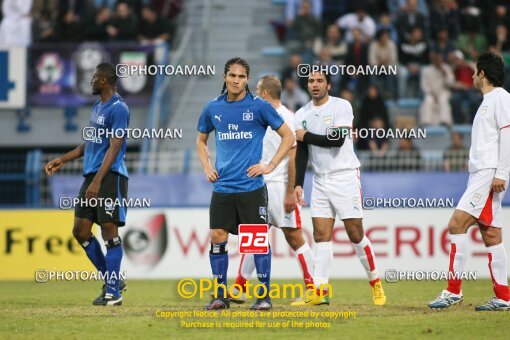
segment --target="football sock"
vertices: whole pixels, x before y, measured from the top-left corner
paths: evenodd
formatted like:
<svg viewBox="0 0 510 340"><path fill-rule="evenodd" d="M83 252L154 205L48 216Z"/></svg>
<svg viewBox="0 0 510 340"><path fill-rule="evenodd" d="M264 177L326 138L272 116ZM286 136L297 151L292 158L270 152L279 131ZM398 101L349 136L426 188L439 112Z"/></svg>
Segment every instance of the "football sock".
<svg viewBox="0 0 510 340"><path fill-rule="evenodd" d="M213 278L217 280L218 288L216 297L221 298L227 298L226 289L227 280L228 260L228 252L226 248L228 242L221 242L223 243L213 244L211 242L211 248L209 254L210 263L212 271Z"/></svg>
<svg viewBox="0 0 510 340"><path fill-rule="evenodd" d="M465 266L466 260L466 256L468 243L468 239L467 234L450 234L450 240L451 244L449 258L448 285L447 290L452 293L456 294L460 294L462 281L460 276L461 276Z"/></svg>
<svg viewBox="0 0 510 340"><path fill-rule="evenodd" d="M99 242L93 234L90 239L86 241L81 244L87 256L94 266L100 272L104 275L106 271L106 265L105 256L102 250Z"/></svg>
<svg viewBox="0 0 510 340"><path fill-rule="evenodd" d="M320 293L321 285L327 284L329 280L330 273L333 261L332 242L331 241L327 242L319 242L315 244L314 269L314 282L317 290L317 294L320 295L320 294L325 295L325 292ZM323 290L325 291L328 289L323 286Z"/></svg>
<svg viewBox="0 0 510 340"><path fill-rule="evenodd" d="M269 296L270 288L271 259L272 252L270 246L268 254L254 254L254 260L257 273L257 277L260 282L267 288L265 293L262 287L259 288L258 295L261 299L266 296Z"/></svg>
<svg viewBox="0 0 510 340"><path fill-rule="evenodd" d="M375 257L372 245L369 239L368 239L365 234L363 238L358 244L352 243L354 247L356 254L358 258L365 270L371 286L380 281L377 269L376 268Z"/></svg>
<svg viewBox="0 0 510 340"><path fill-rule="evenodd" d="M295 251L296 256L300 265L306 288L309 285L313 285L314 281L313 280L313 264L314 260L312 251L308 244L304 243L302 246Z"/></svg>
<svg viewBox="0 0 510 340"><path fill-rule="evenodd" d="M250 280L255 269L255 263L254 254L242 254L241 261L237 277L235 283L241 286L241 289L244 293L246 290L246 281Z"/></svg>
<svg viewBox="0 0 510 340"><path fill-rule="evenodd" d="M121 262L123 255L122 242L120 237L116 237L112 239L105 241L105 245L107 249L105 260L106 264L106 278L107 276L106 285L106 293L112 294L116 297L120 296L120 268Z"/></svg>
<svg viewBox="0 0 510 340"><path fill-rule="evenodd" d="M508 286L507 277L507 255L503 243L490 247L487 247L489 264L488 263L491 276L493 283L493 287L496 297L507 302L510 301L510 291Z"/></svg>

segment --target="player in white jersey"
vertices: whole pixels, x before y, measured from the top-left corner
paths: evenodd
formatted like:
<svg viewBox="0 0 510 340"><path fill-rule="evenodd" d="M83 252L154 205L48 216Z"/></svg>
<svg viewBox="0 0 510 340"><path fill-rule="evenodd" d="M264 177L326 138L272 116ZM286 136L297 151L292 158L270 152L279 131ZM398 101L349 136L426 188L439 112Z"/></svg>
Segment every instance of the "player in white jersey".
<svg viewBox="0 0 510 340"><path fill-rule="evenodd" d="M446 308L462 301L463 297L460 278L466 262L468 239L467 230L473 225L477 223L488 253L488 262L494 290L496 296L485 304L474 307L478 311L510 310L510 292L507 280L507 255L502 240L501 204L506 191L510 170L510 94L501 87L504 82L504 67L502 59L492 52L484 52L478 58L475 72L473 76L474 84L483 94L483 100L473 121L469 162L469 178L466 191L460 200L448 224L451 242L448 286L435 300L427 305L431 308Z"/></svg>
<svg viewBox="0 0 510 340"><path fill-rule="evenodd" d="M308 78L308 90L313 100L295 113L295 121L298 126L296 137L298 143L296 159L296 198L302 197L302 189L307 162L310 155L314 175L311 196L311 210L314 232L315 249L314 260L314 273L313 277L317 292L298 301L293 302L292 305L310 305L329 304L329 293L320 286L328 284L333 258L331 238L336 216L343 222L349 238L367 274L372 289L373 301L375 305L385 305L386 299L376 267L375 255L370 240L365 236L362 224L363 213L359 172L360 163L355 154L351 135L341 136L341 129L352 130L353 116L352 107L348 101L328 95L331 85L329 75L313 71Z"/></svg>
<svg viewBox="0 0 510 340"><path fill-rule="evenodd" d="M281 229L288 243L295 253L303 275L305 286L313 286L312 272L313 268L313 255L311 249L304 239L301 227L300 207L297 203L294 193L295 177L295 146L289 152L289 153L273 172L264 176L268 193L268 223ZM280 81L276 76L268 75L261 78L257 84L257 95L270 103L282 117L291 130L295 132L294 114L283 105L280 100L282 86ZM254 254L243 254L235 283L244 289L240 293L235 286L232 290L231 302L243 303L247 300L244 292L246 288L246 281L250 280L255 270ZM275 131L268 127L263 143L262 163L268 163L275 154L281 141L281 137Z"/></svg>

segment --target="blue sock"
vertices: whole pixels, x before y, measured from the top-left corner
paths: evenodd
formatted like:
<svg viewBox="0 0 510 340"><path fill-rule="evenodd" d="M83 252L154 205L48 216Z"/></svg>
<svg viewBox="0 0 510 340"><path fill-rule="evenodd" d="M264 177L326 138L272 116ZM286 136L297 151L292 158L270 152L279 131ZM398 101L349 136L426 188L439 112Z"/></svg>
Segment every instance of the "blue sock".
<svg viewBox="0 0 510 340"><path fill-rule="evenodd" d="M270 247L268 254L255 254L254 257L256 270L258 279L262 284L266 286L267 290L267 297L269 297L270 287L271 260L272 251ZM264 292L262 288L259 287L258 296L262 296Z"/></svg>
<svg viewBox="0 0 510 340"><path fill-rule="evenodd" d="M120 296L120 268L121 262L123 255L122 243L120 237L116 237L111 240L105 241L105 244L107 248L107 253L105 258L106 262L106 279L107 277L106 286L106 293L112 294L116 297Z"/></svg>
<svg viewBox="0 0 510 340"><path fill-rule="evenodd" d="M105 257L102 251L99 241L98 241L93 234L90 239L82 244L82 246L88 257L98 271L104 275L106 271L106 264Z"/></svg>
<svg viewBox="0 0 510 340"><path fill-rule="evenodd" d="M209 255L213 278L216 278L218 284L224 284L226 288L227 281L228 259L228 253L226 249L227 242L224 242L214 245L211 242L211 249ZM226 292L223 287L218 287L217 297L220 298L227 297Z"/></svg>

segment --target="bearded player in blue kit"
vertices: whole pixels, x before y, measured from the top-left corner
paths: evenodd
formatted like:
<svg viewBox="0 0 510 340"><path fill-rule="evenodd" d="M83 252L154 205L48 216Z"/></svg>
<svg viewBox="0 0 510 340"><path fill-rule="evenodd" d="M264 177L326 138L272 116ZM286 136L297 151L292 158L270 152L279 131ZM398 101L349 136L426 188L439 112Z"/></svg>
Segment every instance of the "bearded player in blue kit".
<svg viewBox="0 0 510 340"><path fill-rule="evenodd" d="M89 126L84 129L84 137L87 141L73 150L49 162L45 167L46 172L50 177L67 162L84 157L83 171L84 181L78 195L80 203L76 205L73 231L73 235L85 251L88 257L98 271L106 277L106 282L99 297L93 301L94 305L105 306L122 304L121 291L126 290L126 285L120 278L120 267L123 254L122 244L118 232L118 227L125 226L126 208L117 202L127 199L127 189L128 173L124 158L127 144L124 132L129 126L129 110L126 104L116 91L115 83L117 79L114 65L107 63L102 63L97 66L91 82L92 94L101 96L94 105L90 117ZM99 242L91 232L94 223L100 224L102 236L107 250L106 255L102 252ZM93 204L91 199L97 199L96 203L108 201L115 202L115 204ZM86 131L96 131L91 138L85 138ZM100 133L100 128L111 134L111 138Z"/></svg>
<svg viewBox="0 0 510 340"><path fill-rule="evenodd" d="M224 82L222 94L208 103L200 116L198 124L197 152L208 181L214 183L210 207L211 246L209 255L212 273L218 284L227 285L228 256L227 247L229 233L237 235L239 224L267 224L267 192L262 175L270 174L285 157L295 142L294 134L275 110L267 101L251 94L247 85L250 69L248 64L244 59L236 57L227 61L224 71ZM269 297L271 262L271 249L268 254L254 254L258 280L267 288L265 297L260 292L256 303L250 308L256 310L267 310L273 308ZM275 155L268 164L261 164L263 140L268 125L283 138ZM211 301L205 308L209 310L226 309L230 307L230 300L226 291L220 286ZM215 130L216 154L216 163L214 169L210 162L207 144L209 134Z"/></svg>

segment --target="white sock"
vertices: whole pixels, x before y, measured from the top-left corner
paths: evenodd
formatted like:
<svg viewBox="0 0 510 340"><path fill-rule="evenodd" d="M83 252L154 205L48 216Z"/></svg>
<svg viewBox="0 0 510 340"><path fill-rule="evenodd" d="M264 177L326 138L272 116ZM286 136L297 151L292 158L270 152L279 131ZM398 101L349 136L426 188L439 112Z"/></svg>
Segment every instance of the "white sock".
<svg viewBox="0 0 510 340"><path fill-rule="evenodd" d="M314 283L313 279L314 269L313 267L314 263L314 257L310 247L306 242L302 246L295 251L296 256L300 265L306 287L307 286Z"/></svg>
<svg viewBox="0 0 510 340"><path fill-rule="evenodd" d="M245 280L249 280L252 278L253 274L255 271L255 265L254 254L242 254L241 262L240 267L237 275L241 275Z"/></svg>
<svg viewBox="0 0 510 340"><path fill-rule="evenodd" d="M493 282L493 286L496 297L505 301L510 301L510 293L508 285L507 276L507 255L503 243L490 247L487 247L489 262L489 268L491 276Z"/></svg>
<svg viewBox="0 0 510 340"><path fill-rule="evenodd" d="M462 282L460 279L456 279L453 275L461 275L464 270L466 262L466 257L468 245L468 238L467 234L450 234L450 239L451 245L449 257L449 271L448 286L447 290L452 293L457 294L461 294L461 286Z"/></svg>
<svg viewBox="0 0 510 340"><path fill-rule="evenodd" d="M320 288L320 284L327 284L329 280L330 273L333 261L332 242L331 241L327 242L319 242L315 244L314 265L314 275L313 277L316 288Z"/></svg>
<svg viewBox="0 0 510 340"><path fill-rule="evenodd" d="M368 278L371 284L373 284L375 280L379 279L378 270L377 272L376 266L375 257L372 245L369 239L364 235L363 239L357 244L353 243L354 248L357 256L364 268L366 272Z"/></svg>

